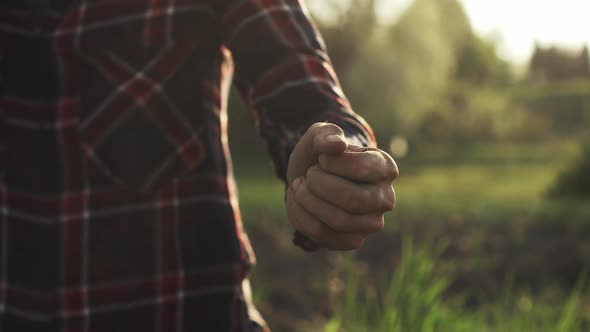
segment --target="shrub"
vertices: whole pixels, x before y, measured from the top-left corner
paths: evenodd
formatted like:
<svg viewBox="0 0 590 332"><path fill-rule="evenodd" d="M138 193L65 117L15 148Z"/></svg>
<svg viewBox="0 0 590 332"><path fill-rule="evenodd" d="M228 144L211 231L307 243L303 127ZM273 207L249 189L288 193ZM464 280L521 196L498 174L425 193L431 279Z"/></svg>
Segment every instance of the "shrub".
<svg viewBox="0 0 590 332"><path fill-rule="evenodd" d="M585 198L590 197L590 170L590 140L589 140L582 144L582 148L581 155L566 169L561 173L553 187L549 191L549 196L557 198L563 197L580 198Z"/></svg>

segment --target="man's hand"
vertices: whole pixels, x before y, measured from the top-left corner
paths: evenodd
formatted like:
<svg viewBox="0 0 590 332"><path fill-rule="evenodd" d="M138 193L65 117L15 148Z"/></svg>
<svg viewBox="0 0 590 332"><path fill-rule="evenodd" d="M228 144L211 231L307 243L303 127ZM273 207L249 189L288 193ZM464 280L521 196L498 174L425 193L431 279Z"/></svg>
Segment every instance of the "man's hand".
<svg viewBox="0 0 590 332"><path fill-rule="evenodd" d="M384 151L374 148L364 148L347 144L342 131L337 125L326 123L317 123L311 126L296 146L290 158L287 173L289 186L287 194L287 207L288 219L295 229L313 241L320 247L335 250L348 250L360 248L367 237L373 233L380 231L384 226L384 213L394 208L395 194L391 183L399 174L397 166L392 158Z"/></svg>

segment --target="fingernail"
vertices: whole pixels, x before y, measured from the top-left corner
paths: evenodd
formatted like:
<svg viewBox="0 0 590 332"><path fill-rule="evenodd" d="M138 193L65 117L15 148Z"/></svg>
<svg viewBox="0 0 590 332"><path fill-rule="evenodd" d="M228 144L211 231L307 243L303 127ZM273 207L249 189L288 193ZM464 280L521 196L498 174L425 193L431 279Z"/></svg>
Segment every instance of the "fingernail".
<svg viewBox="0 0 590 332"><path fill-rule="evenodd" d="M297 192L301 186L303 182L302 178L300 177L296 179L295 179L292 184L292 187L295 192Z"/></svg>
<svg viewBox="0 0 590 332"><path fill-rule="evenodd" d="M344 137L340 134L329 134L325 136L326 141L333 142L345 142L345 141Z"/></svg>

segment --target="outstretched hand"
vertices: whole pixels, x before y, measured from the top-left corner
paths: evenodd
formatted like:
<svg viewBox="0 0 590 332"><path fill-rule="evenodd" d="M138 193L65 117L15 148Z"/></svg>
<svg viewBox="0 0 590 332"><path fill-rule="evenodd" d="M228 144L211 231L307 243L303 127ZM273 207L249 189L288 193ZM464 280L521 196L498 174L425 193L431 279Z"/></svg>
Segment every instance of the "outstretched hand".
<svg viewBox="0 0 590 332"><path fill-rule="evenodd" d="M366 148L350 145L346 142L342 129L331 123L317 123L311 126L296 146L290 157L287 173L289 187L287 193L287 212L289 221L295 229L307 237L319 247L335 250L350 250L360 248L368 236L384 228L384 214L395 206L395 194L392 183L399 173L396 163L387 153L376 148Z"/></svg>

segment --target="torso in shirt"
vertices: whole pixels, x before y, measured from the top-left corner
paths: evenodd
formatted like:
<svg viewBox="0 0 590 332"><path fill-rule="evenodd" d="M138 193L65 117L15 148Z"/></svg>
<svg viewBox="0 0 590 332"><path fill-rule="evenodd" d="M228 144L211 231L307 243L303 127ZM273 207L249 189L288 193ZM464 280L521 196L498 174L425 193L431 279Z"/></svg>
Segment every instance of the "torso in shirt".
<svg viewBox="0 0 590 332"><path fill-rule="evenodd" d="M38 142L16 138L27 155L12 154L5 167L7 186L26 192L55 193L76 189L83 184L73 177L63 159L73 159L72 150L78 148L106 178L145 190L162 184L171 178L196 167L204 160L206 134L209 117L218 113L221 106L221 67L224 60L216 33L215 11L204 1L187 1L97 0L83 1L13 0L2 13L6 22L0 26L0 43L4 117L11 135L6 136L8 146L12 136L33 136L25 132L27 127L37 129ZM67 140L78 134L82 146L66 148L50 138L60 134ZM68 127L76 127L76 133L65 132ZM18 133L12 123L22 128ZM47 165L41 170L37 169L39 164Z"/></svg>
<svg viewBox="0 0 590 332"><path fill-rule="evenodd" d="M0 229L0 250L4 258L0 268L0 305L8 299L8 306L39 312L54 309L54 291L70 289L73 294L130 281L128 290L165 279L176 280L168 291L175 295L176 288L233 287L244 275L251 253L240 227L239 213L233 201L234 189L227 151L224 102L231 69L217 35L216 17L208 1L80 0L65 1L11 0L0 4L0 71L2 88L0 98L1 157L0 206L3 218ZM41 291L43 301L18 301L24 296L2 297L7 287L9 292L19 289ZM126 302L124 291L119 299L107 299L100 305L109 305L110 301ZM85 306L71 303L71 310L83 310ZM61 310L69 309L65 302Z"/></svg>

